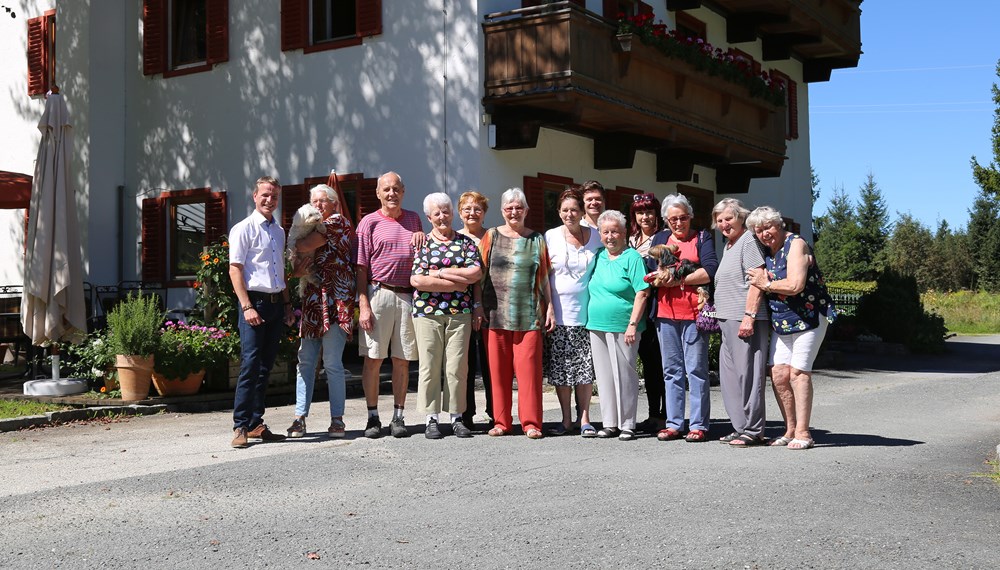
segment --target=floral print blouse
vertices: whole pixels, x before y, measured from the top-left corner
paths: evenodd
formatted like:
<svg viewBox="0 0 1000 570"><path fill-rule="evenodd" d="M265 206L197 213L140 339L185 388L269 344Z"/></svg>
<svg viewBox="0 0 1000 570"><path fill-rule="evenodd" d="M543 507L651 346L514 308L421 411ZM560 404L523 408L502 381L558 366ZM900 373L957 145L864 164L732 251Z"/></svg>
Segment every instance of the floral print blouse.
<svg viewBox="0 0 1000 570"><path fill-rule="evenodd" d="M437 270L452 267L482 267L478 247L473 239L455 231L451 241L438 241L433 234L428 234L426 241L414 257L412 275L429 275ZM431 292L414 290L412 316L417 317L431 315L444 316L467 313L471 313L473 304L472 287L471 284L467 289L453 292Z"/></svg>
<svg viewBox="0 0 1000 570"><path fill-rule="evenodd" d="M790 334L818 328L820 315L825 316L831 323L835 318L836 312L818 265L814 262L808 266L805 288L798 294L792 296L768 292L767 297L771 314L772 327L779 334ZM771 280L787 278L787 259L791 245L795 239L803 239L796 234L788 233L782 248L775 254L765 256L766 269Z"/></svg>
<svg viewBox="0 0 1000 570"><path fill-rule="evenodd" d="M326 228L327 242L315 250L313 266L319 279L319 285L308 284L303 292L300 337L309 338L321 338L333 326L353 323L356 291L356 282L352 255L353 249L353 235L351 223L341 214L335 214L323 221Z"/></svg>

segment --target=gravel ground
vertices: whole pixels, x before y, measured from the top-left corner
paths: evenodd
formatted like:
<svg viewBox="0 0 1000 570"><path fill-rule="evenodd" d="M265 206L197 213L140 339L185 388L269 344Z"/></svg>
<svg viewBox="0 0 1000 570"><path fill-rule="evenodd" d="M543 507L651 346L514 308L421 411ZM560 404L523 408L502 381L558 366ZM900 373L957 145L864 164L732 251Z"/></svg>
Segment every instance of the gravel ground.
<svg viewBox="0 0 1000 570"><path fill-rule="evenodd" d="M659 442L648 436L631 443L557 436L534 442L524 437L425 440L415 411L410 411L411 438L362 439L364 404L358 397L347 402L348 439L334 442L321 435L238 450L229 448L230 413L166 414L68 425L0 434L0 568L269 567L331 567L610 568L900 568L927 567L996 568L1000 557L1000 486L975 474L988 471L1000 433L1000 338L955 338L949 356L852 359L852 369L817 372L813 426L818 448L800 453L781 448L734 449L715 443ZM718 388L713 388L713 437L729 433ZM288 427L292 407L268 409L267 418L275 432ZM325 404L319 404L309 430L323 433ZM559 418L554 396L546 395L546 420ZM781 421L770 421L769 432L777 436ZM769 415L779 417L769 397ZM392 408L386 395L381 409Z"/></svg>

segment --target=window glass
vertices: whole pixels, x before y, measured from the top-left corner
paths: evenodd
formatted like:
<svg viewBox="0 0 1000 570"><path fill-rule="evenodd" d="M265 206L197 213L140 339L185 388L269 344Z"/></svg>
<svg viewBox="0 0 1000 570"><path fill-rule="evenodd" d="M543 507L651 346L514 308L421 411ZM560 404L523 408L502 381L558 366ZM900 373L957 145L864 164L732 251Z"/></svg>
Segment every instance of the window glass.
<svg viewBox="0 0 1000 570"><path fill-rule="evenodd" d="M207 59L206 39L207 31L207 12L205 0L173 0L170 4L170 66L173 70L187 65L204 63Z"/></svg>
<svg viewBox="0 0 1000 570"><path fill-rule="evenodd" d="M356 0L312 0L312 12L311 16L312 32L312 43L316 44L337 39L352 37L356 36Z"/></svg>
<svg viewBox="0 0 1000 570"><path fill-rule="evenodd" d="M182 203L170 203L170 239L168 244L170 263L170 278L177 279L194 277L201 263L200 257L205 244L206 220L206 205L204 199L196 202Z"/></svg>

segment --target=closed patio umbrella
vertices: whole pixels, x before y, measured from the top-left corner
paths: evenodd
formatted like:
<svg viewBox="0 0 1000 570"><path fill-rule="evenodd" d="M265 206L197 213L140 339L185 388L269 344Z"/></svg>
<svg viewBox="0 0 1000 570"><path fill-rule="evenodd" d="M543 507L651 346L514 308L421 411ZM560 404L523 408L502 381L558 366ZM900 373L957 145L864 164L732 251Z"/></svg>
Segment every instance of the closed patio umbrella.
<svg viewBox="0 0 1000 570"><path fill-rule="evenodd" d="M44 112L38 126L42 136L35 167L29 213L28 237L24 273L24 294L21 305L21 318L24 331L34 345L78 340L86 331L86 310L83 291L82 263L76 199L70 172L72 152L72 127L66 104L61 94L53 93L47 98ZM54 375L58 376L55 364Z"/></svg>

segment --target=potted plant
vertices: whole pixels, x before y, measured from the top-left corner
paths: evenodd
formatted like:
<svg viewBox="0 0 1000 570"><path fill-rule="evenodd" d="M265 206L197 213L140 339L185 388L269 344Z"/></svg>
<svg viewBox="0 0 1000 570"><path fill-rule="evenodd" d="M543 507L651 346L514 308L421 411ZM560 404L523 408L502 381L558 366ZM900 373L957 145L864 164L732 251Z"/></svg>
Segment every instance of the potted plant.
<svg viewBox="0 0 1000 570"><path fill-rule="evenodd" d="M155 354L152 382L160 396L173 396L194 394L199 390L207 367L211 367L215 362L227 354L231 343L230 333L221 328L167 321L161 330L160 342Z"/></svg>
<svg viewBox="0 0 1000 570"><path fill-rule="evenodd" d="M164 314L156 297L129 293L127 298L116 305L108 314L108 341L116 356L116 365L123 400L141 400L146 398L149 392L155 354L160 341L160 328L164 318Z"/></svg>

